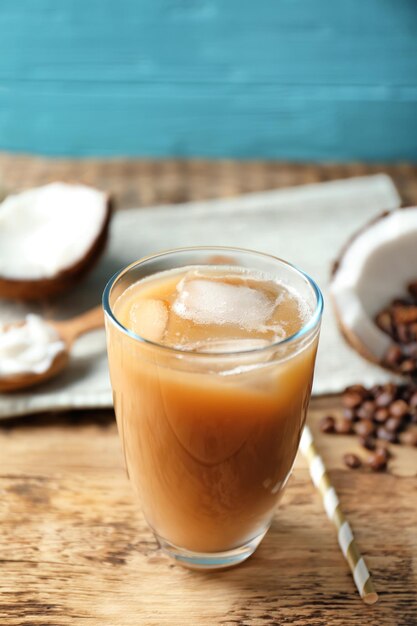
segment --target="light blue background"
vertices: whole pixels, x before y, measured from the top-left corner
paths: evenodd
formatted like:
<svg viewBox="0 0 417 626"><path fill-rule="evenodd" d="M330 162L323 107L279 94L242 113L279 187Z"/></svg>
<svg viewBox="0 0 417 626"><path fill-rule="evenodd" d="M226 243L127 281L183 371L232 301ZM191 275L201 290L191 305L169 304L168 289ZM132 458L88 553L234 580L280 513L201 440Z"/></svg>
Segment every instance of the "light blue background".
<svg viewBox="0 0 417 626"><path fill-rule="evenodd" d="M0 150L27 151L55 155L96 155L268 157L295 160L308 159L417 160L417 0L0 0Z"/></svg>

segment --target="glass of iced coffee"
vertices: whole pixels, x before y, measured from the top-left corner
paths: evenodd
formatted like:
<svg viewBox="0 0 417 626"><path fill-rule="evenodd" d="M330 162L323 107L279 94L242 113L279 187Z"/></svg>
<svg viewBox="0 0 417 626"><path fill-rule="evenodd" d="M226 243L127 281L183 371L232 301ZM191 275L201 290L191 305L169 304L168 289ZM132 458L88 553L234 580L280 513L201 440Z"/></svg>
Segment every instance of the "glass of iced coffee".
<svg viewBox="0 0 417 626"><path fill-rule="evenodd" d="M323 304L321 293L314 281L300 270L281 260L261 253L229 248L186 248L150 256L132 264L110 280L103 294L110 372L116 416L128 474L139 497L145 517L164 551L180 562L191 567L206 569L232 566L244 560L253 553L270 526L276 505L287 481L296 455L310 396Z"/></svg>

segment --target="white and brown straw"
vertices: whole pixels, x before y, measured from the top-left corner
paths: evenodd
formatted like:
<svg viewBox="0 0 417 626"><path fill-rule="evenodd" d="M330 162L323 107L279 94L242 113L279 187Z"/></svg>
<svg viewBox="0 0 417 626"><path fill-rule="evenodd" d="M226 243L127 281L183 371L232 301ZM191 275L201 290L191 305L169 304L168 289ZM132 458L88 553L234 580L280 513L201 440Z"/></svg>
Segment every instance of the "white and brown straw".
<svg viewBox="0 0 417 626"><path fill-rule="evenodd" d="M339 544L352 572L353 578L361 597L366 604L373 604L378 601L378 596L374 588L369 571L355 541L351 528L342 511L336 491L332 485L323 462L315 446L312 434L309 428L305 426L300 443L300 449L307 461L312 481L321 494L325 510L327 515L337 529Z"/></svg>

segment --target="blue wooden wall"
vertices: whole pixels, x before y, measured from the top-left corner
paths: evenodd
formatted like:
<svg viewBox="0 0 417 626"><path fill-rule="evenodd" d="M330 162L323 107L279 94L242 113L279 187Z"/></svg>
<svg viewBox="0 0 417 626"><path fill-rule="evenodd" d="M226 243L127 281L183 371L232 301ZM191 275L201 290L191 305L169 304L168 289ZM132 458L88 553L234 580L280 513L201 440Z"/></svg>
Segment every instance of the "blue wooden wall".
<svg viewBox="0 0 417 626"><path fill-rule="evenodd" d="M27 151L55 155L99 155L272 157L286 159L355 159L378 160L417 159L417 0L0 0L0 150Z"/></svg>

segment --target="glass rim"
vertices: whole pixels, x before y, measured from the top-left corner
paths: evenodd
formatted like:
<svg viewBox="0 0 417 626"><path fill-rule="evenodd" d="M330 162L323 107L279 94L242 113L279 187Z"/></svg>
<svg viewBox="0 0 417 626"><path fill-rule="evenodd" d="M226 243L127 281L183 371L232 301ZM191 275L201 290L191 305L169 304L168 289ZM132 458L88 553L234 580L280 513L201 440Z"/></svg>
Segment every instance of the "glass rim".
<svg viewBox="0 0 417 626"><path fill-rule="evenodd" d="M110 320L118 329L131 338L146 345L180 355L189 357L200 356L216 358L224 358L239 355L249 355L264 352L281 346L290 344L305 336L318 325L322 315L324 304L323 295L317 284L311 276L295 265L271 254L248 249L229 246L188 246L166 250L158 253L151 254L133 262L115 273L108 281L103 291L102 304L104 311ZM228 253L245 253L268 259L290 268L306 279L312 289L316 299L316 304L311 316L305 324L295 333L265 346L242 350L223 351L186 350L169 346L147 339L125 327L116 317L110 304L110 296L112 288L120 278L134 268L152 260L183 252L192 252L195 251L206 251Z"/></svg>

